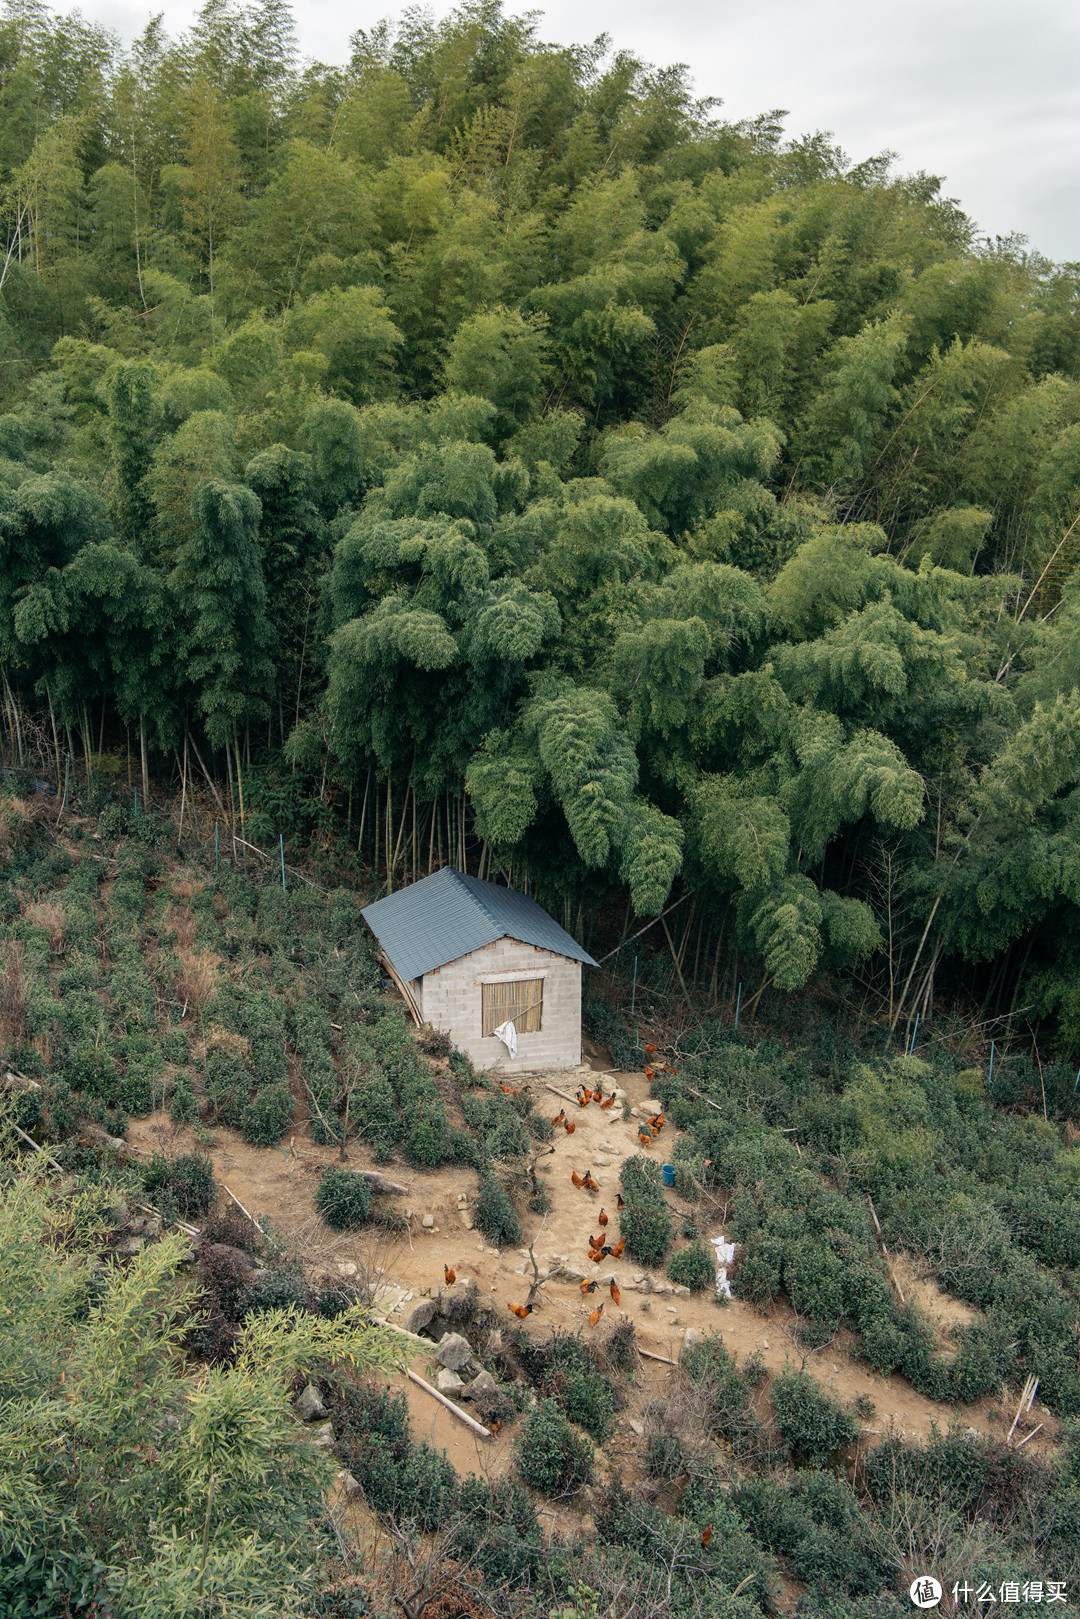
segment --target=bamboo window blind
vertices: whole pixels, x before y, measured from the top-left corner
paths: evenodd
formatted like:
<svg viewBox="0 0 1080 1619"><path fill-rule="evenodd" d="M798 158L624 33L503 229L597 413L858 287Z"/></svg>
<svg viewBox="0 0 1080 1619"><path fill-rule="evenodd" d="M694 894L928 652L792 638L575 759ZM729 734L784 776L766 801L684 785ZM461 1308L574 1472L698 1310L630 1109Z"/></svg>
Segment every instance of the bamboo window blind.
<svg viewBox="0 0 1080 1619"><path fill-rule="evenodd" d="M487 983L482 985L482 1032L485 1037L493 1034L495 1029L507 1021L513 1021L518 1034L540 1031L543 1000L543 979Z"/></svg>

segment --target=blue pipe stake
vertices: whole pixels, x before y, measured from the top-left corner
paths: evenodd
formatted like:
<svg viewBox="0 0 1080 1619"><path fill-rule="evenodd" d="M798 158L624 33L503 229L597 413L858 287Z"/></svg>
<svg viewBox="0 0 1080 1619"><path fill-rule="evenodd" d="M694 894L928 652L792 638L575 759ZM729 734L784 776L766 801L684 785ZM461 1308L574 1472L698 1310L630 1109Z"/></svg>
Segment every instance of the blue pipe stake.
<svg viewBox="0 0 1080 1619"><path fill-rule="evenodd" d="M993 1073L995 1050L995 1041L992 1040L989 1067L987 1090L989 1095L991 1090Z"/></svg>
<svg viewBox="0 0 1080 1619"><path fill-rule="evenodd" d="M913 1054L919 1023L919 1014L916 1012L916 1016L910 1044L908 1050L909 1055Z"/></svg>
<svg viewBox="0 0 1080 1619"><path fill-rule="evenodd" d="M284 860L283 837L283 833L279 833L280 854L281 862L281 872L283 892L286 892L285 864Z"/></svg>
<svg viewBox="0 0 1080 1619"><path fill-rule="evenodd" d="M66 753L65 772L64 808L66 812L68 808L69 784L70 764L70 753Z"/></svg>
<svg viewBox="0 0 1080 1619"><path fill-rule="evenodd" d="M739 1021L741 1002L742 984L738 984L737 998L737 1002L735 1011L734 1028L737 1032Z"/></svg>
<svg viewBox="0 0 1080 1619"><path fill-rule="evenodd" d="M1077 1088L1080 1087L1080 1071L1079 1069L1076 1081L1074 1084L1074 1097L1077 1092Z"/></svg>
<svg viewBox="0 0 1080 1619"><path fill-rule="evenodd" d="M635 955L634 962L632 993L631 1016L633 1017L635 1009L636 999L636 982L638 967L638 957Z"/></svg>

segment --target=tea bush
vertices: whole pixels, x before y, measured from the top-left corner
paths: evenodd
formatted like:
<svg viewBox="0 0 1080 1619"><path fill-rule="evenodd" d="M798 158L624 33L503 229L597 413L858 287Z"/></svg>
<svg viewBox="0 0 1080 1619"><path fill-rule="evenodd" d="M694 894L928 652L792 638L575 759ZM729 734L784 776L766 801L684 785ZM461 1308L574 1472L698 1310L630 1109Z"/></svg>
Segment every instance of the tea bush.
<svg viewBox="0 0 1080 1619"><path fill-rule="evenodd" d="M810 1376L802 1372L780 1374L772 1381L771 1396L779 1430L796 1459L823 1462L857 1437L858 1424L819 1388Z"/></svg>
<svg viewBox="0 0 1080 1619"><path fill-rule="evenodd" d="M687 1248L673 1255L667 1265L667 1274L673 1282L689 1287L694 1293L716 1286L716 1251L703 1241L695 1241Z"/></svg>
<svg viewBox="0 0 1080 1619"><path fill-rule="evenodd" d="M546 1399L534 1406L527 1415L514 1448L515 1466L525 1484L550 1496L563 1494L591 1480L593 1465L593 1448L589 1439L573 1428L554 1399Z"/></svg>
<svg viewBox="0 0 1080 1619"><path fill-rule="evenodd" d="M267 1147L276 1145L293 1120L294 1101L284 1084L273 1083L259 1090L243 1111L241 1118L241 1130L244 1137L250 1144Z"/></svg>
<svg viewBox="0 0 1080 1619"><path fill-rule="evenodd" d="M481 1178L472 1213L475 1225L491 1243L497 1247L520 1244L522 1237L520 1222L504 1187L494 1176L489 1175Z"/></svg>
<svg viewBox="0 0 1080 1619"><path fill-rule="evenodd" d="M372 1196L370 1184L361 1176L343 1167L328 1164L322 1170L314 1199L318 1211L327 1224L337 1230L356 1229L370 1218Z"/></svg>

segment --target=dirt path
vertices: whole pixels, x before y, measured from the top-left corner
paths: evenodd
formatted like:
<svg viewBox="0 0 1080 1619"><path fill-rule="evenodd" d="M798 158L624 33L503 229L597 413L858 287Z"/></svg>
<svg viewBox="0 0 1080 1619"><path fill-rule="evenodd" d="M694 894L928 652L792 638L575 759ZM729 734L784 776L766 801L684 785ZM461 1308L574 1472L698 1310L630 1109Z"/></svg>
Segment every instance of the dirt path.
<svg viewBox="0 0 1080 1619"><path fill-rule="evenodd" d="M850 1355L844 1336L814 1353L797 1344L791 1312L777 1305L767 1315L736 1299L721 1303L710 1294L676 1295L663 1273L625 1261L592 1266L587 1256L587 1238L598 1233L601 1206L610 1214L609 1232L617 1232L616 1198L621 1162L639 1150L638 1120L651 1110L644 1075L585 1069L528 1080L536 1108L551 1116L564 1106L577 1127L571 1136L557 1128L553 1154L540 1161L553 1208L545 1217L527 1216L525 1242L531 1241L544 1282L529 1323L531 1331L584 1329L597 1298L605 1298L605 1321L620 1314L633 1320L640 1346L677 1362L687 1328L717 1332L741 1361L757 1350L770 1373L802 1366L846 1406L865 1395L875 1410L863 1426L868 1442L885 1433L922 1440L954 1421L988 1436L1005 1439L1015 1412L1002 1397L955 1408L928 1401L896 1374L883 1379ZM409 1189L396 1203L411 1214L405 1232L333 1233L313 1211L318 1172L337 1155L299 1132L276 1149L252 1148L230 1130L218 1129L211 1153L216 1174L257 1218L269 1220L278 1235L295 1242L309 1268L334 1275L353 1265L382 1288L380 1305L388 1320L402 1323L417 1298L439 1287L446 1263L462 1278L470 1275L498 1310L525 1300L533 1273L526 1250L494 1250L473 1229L469 1208L476 1189L476 1172L456 1166L428 1172L395 1165L378 1167ZM516 1423L491 1443L478 1440L402 1374L417 1437L445 1450L459 1472L492 1474L506 1470ZM892 1260L894 1282L926 1312L941 1344L949 1326L978 1320L977 1312L942 1293L903 1257ZM611 1465L631 1465L642 1443L631 1427L672 1374L661 1362L642 1360L633 1395L607 1453ZM173 1153L194 1148L193 1134L159 1113L131 1124L130 1138L136 1146ZM620 1091L636 1115L625 1119L621 1100L610 1110L572 1107L548 1087L573 1095L584 1073L592 1085ZM1046 1455L1054 1445L1058 1423L1037 1403L1030 1424L1045 1423L1028 1448ZM433 1374L436 1365L424 1349L409 1345L410 1362L421 1375ZM583 1301L575 1274L600 1277L596 1296ZM575 1188L570 1175L590 1170L599 1187L596 1194ZM662 1163L670 1153L674 1133L667 1125L652 1151ZM354 1167L375 1167L363 1147L349 1147ZM622 1301L617 1311L605 1285L615 1275ZM668 1197L676 1216L691 1209L672 1191Z"/></svg>

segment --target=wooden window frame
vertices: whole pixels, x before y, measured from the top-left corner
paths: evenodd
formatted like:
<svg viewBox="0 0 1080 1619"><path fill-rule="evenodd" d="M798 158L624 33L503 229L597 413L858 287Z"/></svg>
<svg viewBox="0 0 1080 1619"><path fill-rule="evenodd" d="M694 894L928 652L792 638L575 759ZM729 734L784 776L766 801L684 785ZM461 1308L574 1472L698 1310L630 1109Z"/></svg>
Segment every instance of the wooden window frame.
<svg viewBox="0 0 1080 1619"><path fill-rule="evenodd" d="M512 1021L519 1035L540 1032L542 1027L544 976L532 978L517 978L510 980L498 980L481 983L482 1038L493 1036L495 1028L507 1021Z"/></svg>

